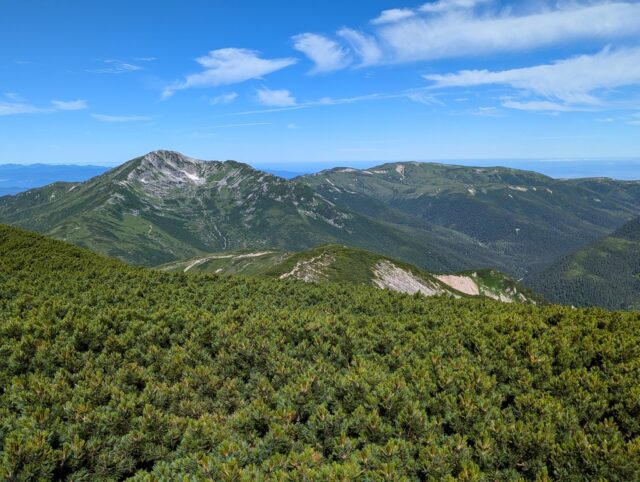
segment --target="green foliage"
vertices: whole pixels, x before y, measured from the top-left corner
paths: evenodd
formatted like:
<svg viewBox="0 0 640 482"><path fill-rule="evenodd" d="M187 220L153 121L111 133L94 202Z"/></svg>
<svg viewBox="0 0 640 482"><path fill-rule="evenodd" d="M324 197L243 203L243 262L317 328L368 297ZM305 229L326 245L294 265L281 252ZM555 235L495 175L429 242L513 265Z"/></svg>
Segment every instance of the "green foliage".
<svg viewBox="0 0 640 482"><path fill-rule="evenodd" d="M552 265L541 273L535 274L527 279L527 283L545 295L550 301L584 307L599 306L611 309L630 309L640 310L640 218L637 218L610 235L580 250Z"/></svg>
<svg viewBox="0 0 640 482"><path fill-rule="evenodd" d="M12 228L0 228L0 480L132 480L136 481L201 480L640 480L640 318L639 314L506 304L480 299L457 300L402 295L367 287L207 275L190 276L133 268L74 247Z"/></svg>

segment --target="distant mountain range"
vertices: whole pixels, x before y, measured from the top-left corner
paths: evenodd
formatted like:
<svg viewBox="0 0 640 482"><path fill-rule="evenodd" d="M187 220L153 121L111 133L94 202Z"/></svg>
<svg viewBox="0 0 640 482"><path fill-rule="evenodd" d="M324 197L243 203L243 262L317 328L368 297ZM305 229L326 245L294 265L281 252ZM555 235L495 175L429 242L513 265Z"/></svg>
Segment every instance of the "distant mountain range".
<svg viewBox="0 0 640 482"><path fill-rule="evenodd" d="M411 237L393 227L339 207L302 183L289 181L236 162L199 161L171 151L156 151L128 162L84 183L57 183L10 197L0 198L0 221L28 228L132 263L150 266L220 250L257 249L261 248L299 250L330 242L359 246L408 260L436 270L448 270L465 266L468 261L451 251L432 244L429 236Z"/></svg>
<svg viewBox="0 0 640 482"><path fill-rule="evenodd" d="M640 310L640 218L636 218L611 234L581 249L554 264L543 272L532 276L527 282L546 296L550 301L579 306L599 306L611 309L631 309Z"/></svg>
<svg viewBox="0 0 640 482"><path fill-rule="evenodd" d="M476 260L476 266L493 267L519 277L538 271L558 259L621 226L640 212L640 181L617 181L605 178L558 180L537 173L506 168L479 168L412 162L387 164L365 170L337 168L297 178L334 203L362 215L392 224L416 234L427 232L440 238L442 245L453 246L454 250Z"/></svg>
<svg viewBox="0 0 640 482"><path fill-rule="evenodd" d="M283 279L298 279L308 282L329 282L363 284L410 294L419 293L427 296L448 295L457 297L480 296L507 302L521 302L536 303L542 301L540 297L509 278L494 270L484 270L451 274L430 273L408 264L372 252L340 245L323 245L303 252L263 251L247 251L223 252L167 264L158 268L164 271L194 273L207 273L261 276Z"/></svg>
<svg viewBox="0 0 640 482"><path fill-rule="evenodd" d="M201 259L222 251L248 251L304 252L319 245L330 243L373 251L430 272L497 270L530 284L551 299L586 304L575 292L554 298L541 280L552 278L557 262L619 229L640 214L640 181L617 181L603 178L558 180L537 173L506 168L479 168L427 163L390 163L367 169L337 168L288 180L234 161L200 161L172 151L154 151L83 182L59 182L0 199L0 221L34 230L134 264L156 266L192 258Z"/></svg>
<svg viewBox="0 0 640 482"><path fill-rule="evenodd" d="M40 164L20 165L22 164L0 164L0 196L16 194L23 191L37 187L41 187L58 181L81 182L103 173L109 169L109 167L88 165L62 165Z"/></svg>

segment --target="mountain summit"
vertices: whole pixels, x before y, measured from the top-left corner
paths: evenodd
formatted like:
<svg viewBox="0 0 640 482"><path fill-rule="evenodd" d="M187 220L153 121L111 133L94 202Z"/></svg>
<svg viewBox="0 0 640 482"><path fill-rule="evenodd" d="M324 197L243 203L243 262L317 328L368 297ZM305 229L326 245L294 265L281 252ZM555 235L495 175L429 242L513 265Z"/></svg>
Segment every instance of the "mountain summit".
<svg viewBox="0 0 640 482"><path fill-rule="evenodd" d="M160 150L134 159L84 183L57 183L17 195L0 198L0 220L44 233L136 264L155 265L221 250L256 248L299 250L330 242L353 245L391 254L429 268L442 270L461 268L469 265L451 253L433 248L426 239L408 240L396 229L341 208L305 184L280 178L235 161L201 161L170 151Z"/></svg>

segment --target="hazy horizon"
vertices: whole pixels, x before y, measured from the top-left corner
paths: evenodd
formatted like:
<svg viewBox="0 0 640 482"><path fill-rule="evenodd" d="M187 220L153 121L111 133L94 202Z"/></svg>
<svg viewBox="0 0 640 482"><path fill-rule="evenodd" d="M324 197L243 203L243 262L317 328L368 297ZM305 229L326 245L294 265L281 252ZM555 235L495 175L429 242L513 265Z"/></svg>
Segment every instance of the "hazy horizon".
<svg viewBox="0 0 640 482"><path fill-rule="evenodd" d="M446 164L473 167L503 167L533 171L558 179L567 178L604 177L621 180L640 180L640 158L630 158L628 159L478 159L444 159L422 160L384 160L329 162L310 162L306 163L284 162L267 163L263 162L250 162L240 159L232 159L248 164L257 169L274 172L289 177L297 175L314 173L327 169L342 167L361 169L366 169L388 163L414 162ZM96 163L76 164L60 163L0 163L0 186L13 186L8 179L2 179L2 167L13 166L25 167L42 166L49 166L61 168L89 168L98 167L106 170L118 166L130 159L119 162L101 165ZM221 161L226 159L210 159L203 159ZM58 180L80 180L75 178Z"/></svg>

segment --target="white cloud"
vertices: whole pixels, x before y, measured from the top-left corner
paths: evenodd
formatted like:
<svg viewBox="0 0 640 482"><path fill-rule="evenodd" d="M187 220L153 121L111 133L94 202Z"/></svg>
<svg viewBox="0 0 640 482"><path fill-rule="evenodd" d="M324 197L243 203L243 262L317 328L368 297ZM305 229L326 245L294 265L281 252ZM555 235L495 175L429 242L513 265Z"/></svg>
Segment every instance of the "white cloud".
<svg viewBox="0 0 640 482"><path fill-rule="evenodd" d="M16 93L5 93L4 95L8 102L4 102L0 101L0 116L4 116L21 114L52 113L58 111L68 111L79 110L88 108L87 102L84 100L62 101L58 100L51 100L51 107L40 107L33 105L20 95Z"/></svg>
<svg viewBox="0 0 640 482"><path fill-rule="evenodd" d="M397 22L409 18L413 17L417 14L414 10L407 8L395 8L382 11L380 15L376 18L370 21L375 25L379 25Z"/></svg>
<svg viewBox="0 0 640 482"><path fill-rule="evenodd" d="M579 110L585 110L556 102L542 100L536 101L524 101L506 100L501 104L506 108L524 111L549 112L569 112Z"/></svg>
<svg viewBox="0 0 640 482"><path fill-rule="evenodd" d="M101 74L115 74L128 73L137 71L142 70L141 66L120 60L114 59L110 59L102 61L108 66L102 68L92 69L88 69L87 72Z"/></svg>
<svg viewBox="0 0 640 482"><path fill-rule="evenodd" d="M422 91L418 91L414 92L409 92L404 95L407 99L412 100L411 101L427 105L442 105L442 102L437 99L432 95L428 95L428 94Z"/></svg>
<svg viewBox="0 0 640 482"><path fill-rule="evenodd" d="M267 88L263 88L256 91L258 103L266 106L281 107L296 106L296 100L287 89L271 90Z"/></svg>
<svg viewBox="0 0 640 482"><path fill-rule="evenodd" d="M21 102L0 102L0 116L4 116L20 114L44 113L50 111L47 109L39 108L30 104Z"/></svg>
<svg viewBox="0 0 640 482"><path fill-rule="evenodd" d="M305 109L319 107L345 105L371 101L378 101L398 99L404 99L423 104L430 105L436 104L443 105L431 92L427 92L428 89L423 88L421 89L411 89L398 92L388 93L375 93L358 96L338 98L332 97L325 97L315 100L299 103L289 106L277 107L266 109L247 111L233 113L232 115L249 115L269 113Z"/></svg>
<svg viewBox="0 0 640 482"><path fill-rule="evenodd" d="M213 87L238 83L257 78L285 68L297 62L297 59L289 58L265 59L260 57L259 53L253 50L234 48L227 48L211 51L206 55L195 60L203 67L204 71L189 75L183 80L167 86L163 92L163 98L169 97L179 90L194 88Z"/></svg>
<svg viewBox="0 0 640 482"><path fill-rule="evenodd" d="M583 55L543 65L502 71L468 70L446 75L425 75L426 79L434 82L436 88L459 87L469 87L489 85L504 85L543 97L544 99L531 102L508 101L502 105L523 110L572 110L599 106L603 101L596 95L602 90L640 84L640 47L616 50L606 49L594 55Z"/></svg>
<svg viewBox="0 0 640 482"><path fill-rule="evenodd" d="M88 107L86 100L78 100L68 101L52 100L51 102L55 110L59 110L66 111L71 111L87 109Z"/></svg>
<svg viewBox="0 0 640 482"><path fill-rule="evenodd" d="M466 10L450 12L442 15L430 15L412 18L384 26L378 31L379 40L392 52L387 61L394 62L425 60L524 50L586 39L608 39L637 35L640 28L640 4L635 2L607 2L600 4L579 4L571 3L567 6L550 10L542 10L532 14L516 16L509 12L478 15ZM440 2L425 6L432 9L444 8L445 3Z"/></svg>
<svg viewBox="0 0 640 482"><path fill-rule="evenodd" d="M93 118L102 122L115 123L138 122L148 121L152 119L148 116L128 115L114 115L94 114L90 114Z"/></svg>
<svg viewBox="0 0 640 482"><path fill-rule="evenodd" d="M233 103L238 97L238 94L235 92L229 92L231 93L222 94L211 99L210 102L213 105L217 105L224 104L224 105Z"/></svg>
<svg viewBox="0 0 640 482"><path fill-rule="evenodd" d="M352 49L361 59L360 66L366 66L376 64L381 60L383 53L378 44L377 40L373 37L348 28L343 28L338 31L338 35L346 40L350 45Z"/></svg>
<svg viewBox="0 0 640 482"><path fill-rule="evenodd" d="M11 92L9 92L4 94L6 98L12 101L17 102L26 102L26 100L19 94Z"/></svg>
<svg viewBox="0 0 640 482"><path fill-rule="evenodd" d="M501 114L498 108L491 106L481 106L471 111L471 114L476 116L483 117L499 117Z"/></svg>
<svg viewBox="0 0 640 482"><path fill-rule="evenodd" d="M426 3L419 8L420 11L430 13L441 13L459 9L470 9L480 4L491 2L493 0L437 0L433 2Z"/></svg>
<svg viewBox="0 0 640 482"><path fill-rule="evenodd" d="M50 111L48 109L40 108L30 104L27 100L17 93L12 92L8 92L3 95L9 101L0 101L0 116L4 116L22 114L41 113Z"/></svg>
<svg viewBox="0 0 640 482"><path fill-rule="evenodd" d="M303 53L313 61L315 66L310 73L324 73L342 69L349 65L351 61L349 52L333 40L321 35L310 33L303 33L293 37L294 48Z"/></svg>
<svg viewBox="0 0 640 482"><path fill-rule="evenodd" d="M272 125L272 123L268 122L252 122L250 123L229 124L212 126L213 129L222 128L235 128L244 127L265 126Z"/></svg>
<svg viewBox="0 0 640 482"><path fill-rule="evenodd" d="M382 25L395 23L416 17L421 13L434 13L441 14L456 10L472 9L477 5L490 2L493 0L436 0L424 4L420 7L416 9L408 8L396 8L383 10L378 17L371 20L371 24L376 25Z"/></svg>

